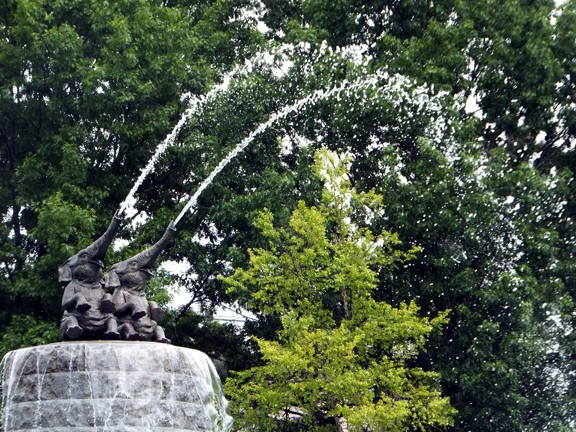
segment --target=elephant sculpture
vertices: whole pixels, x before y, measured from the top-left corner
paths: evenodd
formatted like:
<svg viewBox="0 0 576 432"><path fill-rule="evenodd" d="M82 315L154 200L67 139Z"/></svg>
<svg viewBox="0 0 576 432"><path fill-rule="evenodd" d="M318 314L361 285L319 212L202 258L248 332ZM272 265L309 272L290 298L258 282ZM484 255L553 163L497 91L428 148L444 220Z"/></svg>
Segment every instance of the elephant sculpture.
<svg viewBox="0 0 576 432"><path fill-rule="evenodd" d="M91 245L71 257L59 267L59 282L69 282L65 288L62 300L63 317L60 328L60 336L62 340L91 339L99 339L103 338L114 339L120 338L114 328L114 319L110 313L112 305L110 295L106 295L101 282L103 265L102 261L110 244L118 231L122 218L116 213L105 233Z"/></svg>
<svg viewBox="0 0 576 432"><path fill-rule="evenodd" d="M164 313L155 302L147 300L145 292L146 283L153 275L152 268L159 255L167 246L176 230L172 223L167 229L161 239L151 247L124 261L114 264L104 275L103 281L105 288L114 290L111 299L114 306L113 320L110 324L109 330L116 332L121 339L130 340L141 340L171 343L166 337L163 328L156 323L163 319Z"/></svg>

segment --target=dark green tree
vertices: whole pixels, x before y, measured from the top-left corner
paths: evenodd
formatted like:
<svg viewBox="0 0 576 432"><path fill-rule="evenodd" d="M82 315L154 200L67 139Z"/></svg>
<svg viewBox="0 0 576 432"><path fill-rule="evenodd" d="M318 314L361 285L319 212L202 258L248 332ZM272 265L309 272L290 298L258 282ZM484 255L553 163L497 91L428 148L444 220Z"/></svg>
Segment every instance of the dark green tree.
<svg viewBox="0 0 576 432"><path fill-rule="evenodd" d="M198 302L210 309L222 302L238 301L237 293L226 293L218 276L247 265L245 250L267 244L252 223L265 206L284 225L302 198L311 206L321 201L321 187L310 167L315 148L325 147L351 156L350 181L357 191L375 190L384 197L382 215L371 220L370 229L397 231L405 242L423 247L419 258L380 276L375 298L395 306L414 300L427 317L449 308L452 312L443 333L432 336L416 365L440 372L443 391L459 411L452 430L561 431L573 429L576 359L574 305L576 296L575 253L575 60L576 2L569 0L558 7L551 0L458 1L262 1L122 1L118 2L10 0L0 4L0 210L3 216L0 231L0 318L6 350L17 346L22 321L12 316L34 316L34 329L21 344L51 339L43 324L58 322L60 293L54 270L64 259L99 235L157 145L173 127L185 106L182 93L203 94L233 65L255 55L264 60L238 75L228 91L212 100L186 126L139 190L136 211L149 219L138 231L126 223L122 236L133 244L118 256L126 256L157 239L191 193L232 147L273 113L315 91L378 74L380 88L371 87L320 101L266 129L227 169L200 198L197 209L182 220L167 258L190 262L190 271L173 279L190 290L190 304ZM210 347L195 319L186 307L172 314L181 343L207 346L214 358L226 351L224 345L244 340L236 335ZM270 341L281 324L274 315L262 315L243 330ZM245 367L254 365L252 346L236 352L250 352ZM255 29L259 18L270 29L263 34ZM286 67L268 66L273 55ZM243 361L231 361L238 370Z"/></svg>
<svg viewBox="0 0 576 432"><path fill-rule="evenodd" d="M384 106L322 103L301 133L314 144L353 153L352 182L362 190L376 188L385 198L386 216L377 222L378 226L399 231L401 238L424 247L420 260L405 266L381 285L381 295L393 303L415 298L429 314L451 307L453 318L442 338L433 340L422 364L433 363L444 379L444 387L459 410L455 430L569 430L574 427L570 414L574 406L574 378L573 185L573 49L574 2L567 2L558 10L551 1L509 1L487 4L468 2L337 2L333 8L313 1L291 2L289 8L269 0L264 17L274 39L292 42L304 41L318 47L325 40L329 46L361 50L372 57L371 66L400 72L449 95L440 111L452 121L452 130L439 139L431 138L426 130L438 119L432 114L411 109L407 100L393 110ZM340 64L313 68L312 82L321 83L346 75Z"/></svg>
<svg viewBox="0 0 576 432"><path fill-rule="evenodd" d="M117 2L75 1L9 0L0 6L0 171L0 211L2 218L0 249L0 296L2 303L0 322L4 330L15 314L30 316L56 325L59 318L61 290L57 281L57 267L69 256L88 244L100 234L158 144L170 130L185 106L182 93L201 94L214 80L218 70L226 69L242 51L242 41L250 39L250 32L243 30L242 23L233 19L237 2L182 2L172 5L159 1L126 0ZM138 205L137 212L147 211L153 218L134 243L132 251L157 238L169 220L174 209L157 210L167 202L160 197L154 203ZM122 236L134 240L134 232L126 227Z"/></svg>

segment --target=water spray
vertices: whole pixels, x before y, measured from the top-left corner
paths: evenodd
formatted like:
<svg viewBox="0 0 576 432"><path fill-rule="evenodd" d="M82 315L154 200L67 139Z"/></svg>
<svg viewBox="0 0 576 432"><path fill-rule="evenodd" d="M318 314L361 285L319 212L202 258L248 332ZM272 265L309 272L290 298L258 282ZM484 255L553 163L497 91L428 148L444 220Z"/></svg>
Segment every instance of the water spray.
<svg viewBox="0 0 576 432"><path fill-rule="evenodd" d="M192 116L208 102L214 99L217 94L227 89L231 83L232 77L240 71L244 67L235 67L232 71L225 75L222 83L215 86L206 94L198 98L192 98L187 109L184 112L178 122L171 131L157 148L145 167L142 170L139 176L127 196L119 207L118 214L123 214L129 206L133 206L135 202L135 194L145 179L153 169L157 161L169 146L173 145L176 138L186 123L190 120Z"/></svg>
<svg viewBox="0 0 576 432"><path fill-rule="evenodd" d="M129 207L133 207L136 201L135 194L145 179L152 171L158 160L169 146L173 145L176 138L184 126L196 112L200 110L206 103L214 99L217 94L228 89L233 76L242 73L249 73L254 67L254 62L260 62L269 63L274 62L274 56L266 52L256 56L252 59L246 61L244 65L237 65L234 69L224 76L222 83L215 86L204 96L191 99L188 107L184 112L178 122L171 131L156 149L154 153L142 171L126 197L120 204L117 214L123 215ZM249 141L244 145L244 141L237 147L242 147L232 157L232 158L252 141L256 135L260 133L271 124L280 119L314 99L314 96L318 96L317 93L299 102L285 111L281 111L278 117L269 119L271 120L254 131L246 140ZM318 97L320 99L326 98L335 92L341 92L347 81L344 81L343 86L332 90L322 96ZM311 61L313 65L322 56L328 47L323 44L315 60ZM290 68L293 63L289 62L290 66L282 65L280 68L282 74L287 74L286 68ZM218 166L215 175L230 161L226 161ZM283 53L291 50L284 46L277 51ZM208 185L213 177L208 181Z"/></svg>
<svg viewBox="0 0 576 432"><path fill-rule="evenodd" d="M327 90L317 90L312 94L283 109L272 116L265 122L262 123L243 140L233 148L223 160L219 163L205 180L201 184L175 219L172 224L175 227L187 211L196 209L197 200L199 196L213 181L216 176L225 168L227 164L249 145L255 138L273 124L308 104L323 100L342 92L348 92L357 88L376 87L380 79L388 76L386 72L382 74L375 74L367 78L355 81L344 80L340 86Z"/></svg>

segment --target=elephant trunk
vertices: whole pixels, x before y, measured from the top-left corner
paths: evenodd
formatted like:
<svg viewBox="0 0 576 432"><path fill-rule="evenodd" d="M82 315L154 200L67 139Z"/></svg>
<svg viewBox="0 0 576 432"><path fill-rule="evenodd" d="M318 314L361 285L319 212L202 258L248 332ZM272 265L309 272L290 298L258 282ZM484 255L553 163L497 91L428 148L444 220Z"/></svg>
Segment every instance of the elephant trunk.
<svg viewBox="0 0 576 432"><path fill-rule="evenodd" d="M105 256L107 250L114 238L119 229L121 223L121 219L116 215L115 215L105 233L93 243L89 247L78 253L87 253L91 260L102 260Z"/></svg>
<svg viewBox="0 0 576 432"><path fill-rule="evenodd" d="M173 224L170 224L161 238L161 239L152 246L144 251L141 252L128 261L132 262L135 261L139 263L139 268L145 268L150 269L154 264L156 260L162 252L168 245L176 230Z"/></svg>
<svg viewBox="0 0 576 432"><path fill-rule="evenodd" d="M85 254L89 261L93 262L101 267L103 267L101 260L104 258L107 250L119 229L122 219L117 212L112 220L108 228L104 234L89 246L68 259L65 263L60 266L58 270L60 282L69 282L72 278L72 269L82 262L81 256Z"/></svg>

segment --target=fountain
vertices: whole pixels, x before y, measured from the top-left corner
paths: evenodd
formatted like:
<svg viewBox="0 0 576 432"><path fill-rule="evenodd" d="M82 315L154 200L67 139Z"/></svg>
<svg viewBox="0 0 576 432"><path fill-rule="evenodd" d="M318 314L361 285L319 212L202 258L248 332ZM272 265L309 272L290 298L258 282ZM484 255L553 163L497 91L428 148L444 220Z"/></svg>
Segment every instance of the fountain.
<svg viewBox="0 0 576 432"><path fill-rule="evenodd" d="M61 343L22 349L10 352L2 360L1 413L0 426L3 431L39 430L68 431L74 430L115 431L155 431L160 429L225 432L231 429L232 419L226 413L227 403L223 395L220 379L212 362L203 352L172 346L158 323L165 315L157 304L146 299L145 285L152 275L152 266L175 232L175 224L170 224L161 239L148 249L124 261L115 264L102 275L103 259L120 226L123 214L134 201L135 193L156 162L194 113L217 93L227 88L233 75L239 71L237 67L205 96L191 102L172 131L158 147L118 210L105 233L91 245L68 259L59 269L59 282L68 282L62 300ZM113 289L112 295L103 289Z"/></svg>
<svg viewBox="0 0 576 432"><path fill-rule="evenodd" d="M145 285L152 275L152 267L175 233L174 225L170 224L161 239L149 248L126 260L115 264L102 276L102 260L122 220L120 210L114 217L105 233L91 245L69 258L59 269L59 281L67 282L62 301L61 343L21 349L8 353L2 361L2 431L76 431L91 430L104 432L173 430L225 432L231 430L232 420L226 413L227 402L224 398L219 377L212 362L205 354L195 350L172 346L157 321L162 321L163 313L157 304L146 299ZM106 293L103 288L113 288L113 294Z"/></svg>
<svg viewBox="0 0 576 432"><path fill-rule="evenodd" d="M158 305L145 299L144 286L152 274L151 268L174 234L177 224L188 210L195 208L197 199L229 162L252 142L256 136L281 119L311 103L360 88L372 87L379 91L378 82L388 74L384 73L356 81L344 81L340 86L324 91L318 91L273 115L231 150L194 193L158 242L138 255L114 265L102 276L102 260L120 225L123 213L134 199L135 191L152 169L155 162L193 113L195 106L188 110L148 163L104 234L90 246L68 259L59 269L60 281L68 283L62 300L63 314L60 337L64 342L12 351L2 360L2 431L50 430L59 432L92 430L105 432L128 431L154 431L166 429L182 431L230 431L233 420L226 414L227 403L223 395L219 378L210 359L204 353L170 345L160 324L163 314ZM105 288L112 289L113 293L106 293Z"/></svg>
<svg viewBox="0 0 576 432"><path fill-rule="evenodd" d="M106 232L91 245L68 259L59 269L59 282L68 282L62 300L61 343L22 349L8 353L2 361L1 412L0 425L1 431L76 431L91 430L104 432L173 430L226 432L232 428L232 418L226 414L227 402L224 397L220 379L212 362L205 354L195 350L172 346L158 323L165 315L157 304L146 299L145 285L152 275L152 267L175 233L175 224L170 224L161 239L151 247L124 261L115 264L102 275L103 259L120 226L124 212L135 201L134 194L166 148L173 143L178 133L200 107L229 85L231 77L239 71L237 67L205 96L191 102L172 131L157 148L112 220ZM107 293L104 289L113 289L113 294Z"/></svg>

